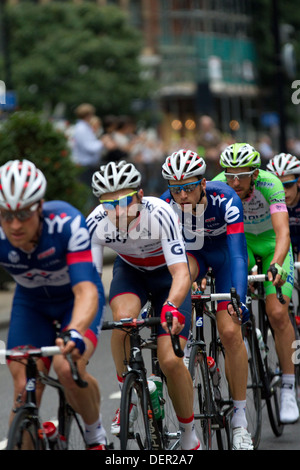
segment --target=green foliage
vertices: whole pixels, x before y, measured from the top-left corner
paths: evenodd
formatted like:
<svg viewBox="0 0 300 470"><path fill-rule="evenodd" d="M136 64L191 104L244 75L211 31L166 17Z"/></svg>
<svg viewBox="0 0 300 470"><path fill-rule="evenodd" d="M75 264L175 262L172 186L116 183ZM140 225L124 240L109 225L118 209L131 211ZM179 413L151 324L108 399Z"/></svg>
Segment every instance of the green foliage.
<svg viewBox="0 0 300 470"><path fill-rule="evenodd" d="M96 107L99 115L127 113L134 98L145 99L154 86L141 78L142 68L138 59L142 45L142 37L139 32L130 26L124 13L118 8L112 6L102 7L89 3L80 4L51 2L44 5L33 3L21 2L18 4L7 7L7 25L9 29L12 78L13 87L17 90L21 107L41 109L46 105L51 108L61 102L66 104L69 117L73 117L73 109L82 102L92 102Z"/></svg>
<svg viewBox="0 0 300 470"><path fill-rule="evenodd" d="M46 196L47 200L59 199L67 201L83 212L83 208L89 191L78 180L79 169L74 164L71 160L67 140L63 133L57 131L51 123L43 120L39 114L29 111L19 111L12 114L6 122L0 127L0 166L9 160L20 159L27 159L34 162L44 173L48 181Z"/></svg>

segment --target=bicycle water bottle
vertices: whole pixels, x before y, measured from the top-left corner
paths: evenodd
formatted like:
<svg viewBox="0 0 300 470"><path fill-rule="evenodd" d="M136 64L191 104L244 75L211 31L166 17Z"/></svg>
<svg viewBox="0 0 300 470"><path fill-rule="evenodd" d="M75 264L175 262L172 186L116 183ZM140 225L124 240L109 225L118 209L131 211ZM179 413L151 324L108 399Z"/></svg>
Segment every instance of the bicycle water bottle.
<svg viewBox="0 0 300 470"><path fill-rule="evenodd" d="M158 395L159 402L161 411L161 418L163 419L165 415L164 405L165 401L163 397L163 386L161 377L155 375L151 375L148 379L148 381L152 381L155 383Z"/></svg>
<svg viewBox="0 0 300 470"><path fill-rule="evenodd" d="M151 401L155 418L156 419L160 419L161 417L161 411L158 393L156 385L153 380L152 381L150 377L147 381L150 394Z"/></svg>
<svg viewBox="0 0 300 470"><path fill-rule="evenodd" d="M261 354L263 360L264 359L265 359L267 353L266 352L266 348L265 344L263 340L261 331L257 328L256 329L256 333L258 341Z"/></svg>
<svg viewBox="0 0 300 470"><path fill-rule="evenodd" d="M213 357L209 356L207 356L207 362L212 380L214 391L216 401L217 400L221 399L221 394L219 388L219 386L221 378L220 372Z"/></svg>

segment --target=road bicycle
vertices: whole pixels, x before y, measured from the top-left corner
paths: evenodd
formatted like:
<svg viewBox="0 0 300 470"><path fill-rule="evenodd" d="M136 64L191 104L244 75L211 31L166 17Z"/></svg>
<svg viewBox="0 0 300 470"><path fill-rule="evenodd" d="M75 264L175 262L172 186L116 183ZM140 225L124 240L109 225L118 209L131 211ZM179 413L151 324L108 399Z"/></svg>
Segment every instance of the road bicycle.
<svg viewBox="0 0 300 470"><path fill-rule="evenodd" d="M58 380L44 374L38 370L36 362L38 358L49 357L56 355L61 354L60 348L56 346L52 346L37 348L32 348L28 346L19 349L5 350L0 350L0 358L23 363L26 370L26 383L24 403L15 409L15 415L9 429L7 443L7 450L80 450L86 449L83 424L79 416L68 403L62 386ZM56 389L58 393L59 401L57 424L58 437L53 441L52 433L56 431L54 423L50 422L43 423L40 416L36 401L36 387L37 381ZM87 386L87 382L83 381L78 372L77 368L70 355L67 358L71 368L72 376L77 385L83 388Z"/></svg>
<svg viewBox="0 0 300 470"><path fill-rule="evenodd" d="M189 370L193 381L194 397L194 416L198 434L202 434L202 442L206 450L230 450L232 440L230 423L234 408L225 374L225 352L218 333L216 321L216 301L221 300L228 300L234 304L236 312L240 315L237 304L238 298L234 288L230 293L215 293L215 284L211 268L207 274L208 286L210 286L210 294L205 294L199 289L192 294L192 301L195 315L192 333L189 340L188 349L190 349L189 362ZM209 318L208 330L204 331ZM207 342L208 336L211 339ZM214 368L213 373L212 364Z"/></svg>
<svg viewBox="0 0 300 470"><path fill-rule="evenodd" d="M157 327L160 323L160 318L154 316L151 300L150 299L142 313L143 318L135 319L129 318L118 321L108 321L103 323L102 330L118 329L124 331L130 339L130 355L125 361L127 369L121 395L120 414L120 450L177 450L180 446L180 433L177 419L167 388L166 379L160 368L157 356ZM148 376L143 355L143 349L151 349L151 374L158 388L158 399L153 402L150 395L151 381ZM170 333L174 352L179 358L184 355L179 343L179 337ZM142 339L141 332L145 328L150 328L150 335ZM132 406L136 407L135 420L131 419L130 413ZM167 320L170 331L172 323L172 317L168 316Z"/></svg>
<svg viewBox="0 0 300 470"><path fill-rule="evenodd" d="M268 281L268 276L262 273L262 262L260 258L257 258L257 270L258 274L248 276L248 283L254 283L255 291L249 287L247 297L247 306L250 312L250 318L248 322L243 325L243 333L248 355L248 374L247 397L246 415L248 422L248 430L251 434L254 448L257 449L260 443L262 423L262 400L265 400L270 424L274 435L278 437L282 435L285 426L280 421L280 393L282 372L276 350L275 343L274 332L271 326L266 312L265 303L265 292L263 282ZM279 302L286 303L281 292L281 288L277 288L276 292ZM296 332L297 329L293 313L290 313L290 318ZM299 365L295 369L296 377L299 376ZM255 315L254 302L257 311Z"/></svg>

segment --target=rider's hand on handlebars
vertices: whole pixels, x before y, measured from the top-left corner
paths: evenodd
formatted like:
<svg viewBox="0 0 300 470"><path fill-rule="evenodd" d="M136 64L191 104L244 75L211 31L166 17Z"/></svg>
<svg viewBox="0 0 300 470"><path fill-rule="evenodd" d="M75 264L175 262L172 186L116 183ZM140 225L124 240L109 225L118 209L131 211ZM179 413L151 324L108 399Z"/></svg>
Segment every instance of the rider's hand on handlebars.
<svg viewBox="0 0 300 470"><path fill-rule="evenodd" d="M287 279L287 273L282 266L281 266L277 263L272 263L269 268L267 272L268 278L273 284L275 286L280 287L284 284Z"/></svg>
<svg viewBox="0 0 300 470"><path fill-rule="evenodd" d="M241 302L239 304L240 317L238 317L236 313L232 304L233 303L229 303L227 307L227 310L229 314L234 322L235 323L241 325L241 323L245 323L249 320L250 314L250 313L246 305Z"/></svg>
<svg viewBox="0 0 300 470"><path fill-rule="evenodd" d="M64 355L71 353L74 361L79 360L85 350L85 343L81 334L75 329L71 329L63 332L60 335L56 340L56 345L60 347Z"/></svg>
<svg viewBox="0 0 300 470"><path fill-rule="evenodd" d="M185 321L185 317L178 310L178 309L169 302L164 305L163 306L161 313L161 322L162 326L167 333L169 333L169 332L166 320L166 316L167 312L169 312L173 315L172 328L171 332L173 335L177 334L177 335L181 332L184 327Z"/></svg>

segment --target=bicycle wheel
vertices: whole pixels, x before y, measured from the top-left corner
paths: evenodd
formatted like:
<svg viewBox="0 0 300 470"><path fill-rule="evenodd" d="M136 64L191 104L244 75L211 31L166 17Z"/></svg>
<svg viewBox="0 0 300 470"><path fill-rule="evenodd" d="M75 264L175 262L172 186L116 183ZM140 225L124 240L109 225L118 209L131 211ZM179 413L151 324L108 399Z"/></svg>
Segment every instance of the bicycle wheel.
<svg viewBox="0 0 300 470"><path fill-rule="evenodd" d="M161 431L163 444L163 448L167 450L175 450L179 448L180 444L180 433L178 420L170 397L168 391L167 384L165 376L161 373L162 382L163 400L163 404L162 404L164 416L161 422Z"/></svg>
<svg viewBox="0 0 300 470"><path fill-rule="evenodd" d="M280 421L280 400L281 378L282 375L279 361L276 350L274 335L273 331L270 326L268 319L265 319L265 322L261 326L261 330L263 334L263 337L267 352L266 356L264 360L266 375L266 381L268 384L269 392L267 396L265 397L266 401L270 424L274 435L278 437L282 435L284 426Z"/></svg>
<svg viewBox="0 0 300 470"><path fill-rule="evenodd" d="M233 411L233 402L231 396L230 391L225 372L225 351L219 337L216 342L210 345L210 353L215 360L221 379L218 387L214 389L214 400L216 413L215 432L216 434L217 446L219 450L230 450L232 441L231 436L231 418Z"/></svg>
<svg viewBox="0 0 300 470"><path fill-rule="evenodd" d="M133 372L129 372L126 377L123 387L121 398L120 413L120 444L121 450L150 450L153 448L151 442L150 419L153 415L150 399L148 400L145 387L141 379L138 378L137 374ZM133 417L130 413L132 406L132 402L137 407ZM159 449L160 447L160 442L156 442Z"/></svg>
<svg viewBox="0 0 300 470"><path fill-rule="evenodd" d="M67 410L67 416L65 425L66 427L66 434L65 434L67 446L67 450L85 450L87 446L84 433L84 424L82 418L67 404L68 409Z"/></svg>
<svg viewBox="0 0 300 470"><path fill-rule="evenodd" d="M206 357L201 351L200 347L196 343L191 349L189 364L189 371L191 375L193 383L194 402L193 406L196 432L206 450L213 450L213 440L212 417L212 408L211 387L210 378L208 372Z"/></svg>
<svg viewBox="0 0 300 470"><path fill-rule="evenodd" d="M45 450L47 447L47 442L41 430L41 426L37 417L33 415L32 411L25 408L18 410L13 420L8 433L7 450Z"/></svg>
<svg viewBox="0 0 300 470"><path fill-rule="evenodd" d="M246 346L248 357L248 378L247 385L246 408L246 417L248 424L248 431L251 435L254 449L258 449L260 441L262 425L262 414L261 391L261 386L258 361L259 360L257 355L259 352L257 348L258 345L256 339L256 331L253 331L253 324L246 324L244 332L244 341Z"/></svg>

